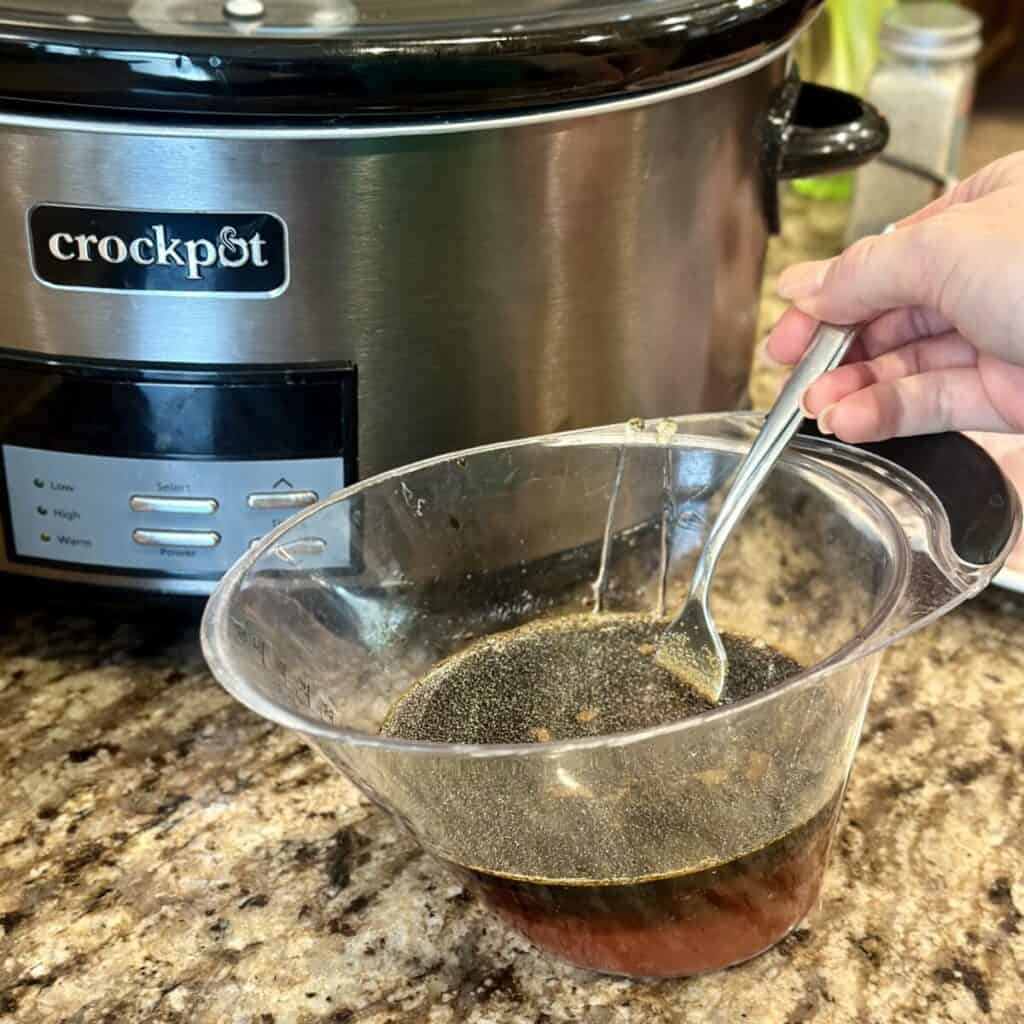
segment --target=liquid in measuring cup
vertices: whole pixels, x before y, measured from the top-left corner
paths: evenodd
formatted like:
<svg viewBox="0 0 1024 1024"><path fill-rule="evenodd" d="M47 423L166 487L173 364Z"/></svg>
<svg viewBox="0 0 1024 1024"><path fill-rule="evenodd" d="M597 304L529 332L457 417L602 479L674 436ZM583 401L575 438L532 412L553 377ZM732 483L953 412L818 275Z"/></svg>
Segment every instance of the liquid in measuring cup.
<svg viewBox="0 0 1024 1024"><path fill-rule="evenodd" d="M705 870L634 881L566 885L542 879L506 878L492 873L451 865L504 920L540 947L573 964L598 971L644 978L691 976L739 964L769 949L787 934L811 911L819 894L843 794L839 793L811 820L763 848Z"/></svg>
<svg viewBox="0 0 1024 1024"><path fill-rule="evenodd" d="M838 791L812 818L733 860L655 877L578 880L510 875L473 864L448 863L506 921L540 947L567 961L595 970L640 977L683 976L715 970L746 960L775 944L805 916L818 897L842 794ZM380 732L391 737L446 743L526 743L578 739L654 727L707 712L712 705L654 662L655 646L666 624L644 615L591 614L544 620L481 640L436 667L394 704ZM733 703L771 688L800 671L799 663L770 647L725 634L729 671L722 703ZM639 828L622 841L639 844L659 840ZM672 819L672 808L659 808L658 829ZM490 815L483 814L480 829L489 828ZM681 810L677 827L689 827Z"/></svg>

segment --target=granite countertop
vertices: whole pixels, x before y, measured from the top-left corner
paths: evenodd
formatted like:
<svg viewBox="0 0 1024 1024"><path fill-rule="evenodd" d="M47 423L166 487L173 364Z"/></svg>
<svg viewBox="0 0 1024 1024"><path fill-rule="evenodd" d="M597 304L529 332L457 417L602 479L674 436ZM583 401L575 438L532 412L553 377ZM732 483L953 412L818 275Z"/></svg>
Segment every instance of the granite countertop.
<svg viewBox="0 0 1024 1024"><path fill-rule="evenodd" d="M194 626L156 617L114 621L12 605L0 621L0 759L5 811L0 819L0 1021L126 1024L143 1021L273 1024L551 1024L555 1022L757 1024L1024 1021L1024 807L1024 650L1020 646L1024 600L993 591L890 652L877 685L820 908L788 940L750 965L701 980L641 984L597 978L548 961L494 920L298 739L248 713L212 683L199 654ZM802 211L771 250L772 271L797 252L828 254L843 211L826 206ZM767 402L778 378L761 367L754 375L755 401ZM765 323L781 310L768 298Z"/></svg>

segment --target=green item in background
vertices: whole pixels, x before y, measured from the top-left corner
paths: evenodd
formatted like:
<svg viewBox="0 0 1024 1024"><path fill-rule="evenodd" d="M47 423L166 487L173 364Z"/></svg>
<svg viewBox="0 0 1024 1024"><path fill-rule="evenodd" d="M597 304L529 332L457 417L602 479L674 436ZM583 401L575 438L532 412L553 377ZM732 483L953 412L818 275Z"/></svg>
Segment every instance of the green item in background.
<svg viewBox="0 0 1024 1024"><path fill-rule="evenodd" d="M803 196L813 199L838 202L850 200L852 196L853 178L851 173L846 172L833 175L814 178L795 179L791 184L794 191Z"/></svg>
<svg viewBox="0 0 1024 1024"><path fill-rule="evenodd" d="M825 11L801 41L797 56L806 79L860 95L864 93L878 57L878 37L881 20L886 10L895 5L896 0L826 0ZM852 193L853 176L849 173L794 181L794 191L811 198L838 201L848 200Z"/></svg>

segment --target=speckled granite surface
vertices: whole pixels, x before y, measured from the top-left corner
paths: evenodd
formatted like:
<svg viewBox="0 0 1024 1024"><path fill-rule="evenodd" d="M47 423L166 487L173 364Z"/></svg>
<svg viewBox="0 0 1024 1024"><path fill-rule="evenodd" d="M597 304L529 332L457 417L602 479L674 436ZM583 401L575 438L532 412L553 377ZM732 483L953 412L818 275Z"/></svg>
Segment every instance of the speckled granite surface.
<svg viewBox="0 0 1024 1024"><path fill-rule="evenodd" d="M299 741L241 709L209 680L189 625L69 617L9 600L0 620L0 1020L78 1024L160 1022L283 1024L551 1024L555 1022L755 1024L1024 1021L1024 646L1024 600L993 591L890 653L876 691L821 906L800 930L757 962L697 981L647 984L600 979L548 962L478 908L449 878ZM793 221L771 258L774 267L796 252L828 251L840 211L825 208ZM754 389L760 403L770 396L774 375L759 370ZM765 320L781 311L768 301Z"/></svg>

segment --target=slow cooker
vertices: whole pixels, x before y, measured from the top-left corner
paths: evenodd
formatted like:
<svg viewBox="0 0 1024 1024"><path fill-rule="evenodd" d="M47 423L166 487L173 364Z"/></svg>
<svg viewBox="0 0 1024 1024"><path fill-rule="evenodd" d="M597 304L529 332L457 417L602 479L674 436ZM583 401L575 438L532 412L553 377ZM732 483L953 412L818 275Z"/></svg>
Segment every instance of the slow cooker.
<svg viewBox="0 0 1024 1024"><path fill-rule="evenodd" d="M777 227L780 180L855 167L883 149L886 123L871 107L848 95L800 83L789 53L822 0L227 0L82 0L0 9L0 302L1 573L126 590L202 596L256 539L296 511L363 476L452 449L590 425L743 406L767 235Z"/></svg>

